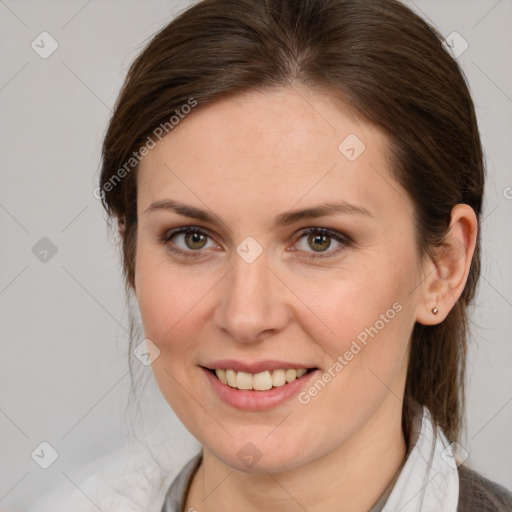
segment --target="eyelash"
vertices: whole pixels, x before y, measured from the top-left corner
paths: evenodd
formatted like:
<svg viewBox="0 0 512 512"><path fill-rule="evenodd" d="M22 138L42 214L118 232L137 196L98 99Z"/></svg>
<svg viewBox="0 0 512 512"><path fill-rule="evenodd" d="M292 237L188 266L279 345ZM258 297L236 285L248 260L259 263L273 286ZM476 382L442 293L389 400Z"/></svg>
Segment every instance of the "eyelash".
<svg viewBox="0 0 512 512"><path fill-rule="evenodd" d="M329 251L327 256L314 254L307 256L301 256L301 258L313 260L330 258L335 256L345 248L351 246L353 242L351 238L335 231L330 230L326 228L312 227L301 231L295 240L295 244L305 236L312 234L327 235L334 239L345 247L341 247L333 251ZM185 251L169 244L172 238L180 234L197 233L212 238L208 232L200 228L190 226L188 227L178 228L165 232L159 239L160 243L166 246L172 252L188 258L196 258L201 257L201 249L194 251L193 250ZM327 253L318 253L322 255Z"/></svg>

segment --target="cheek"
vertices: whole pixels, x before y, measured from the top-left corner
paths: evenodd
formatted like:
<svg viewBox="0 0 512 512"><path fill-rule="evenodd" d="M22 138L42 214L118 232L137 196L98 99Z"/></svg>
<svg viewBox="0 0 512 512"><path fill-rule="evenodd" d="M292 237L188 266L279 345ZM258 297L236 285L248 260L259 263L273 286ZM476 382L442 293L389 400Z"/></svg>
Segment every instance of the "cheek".
<svg viewBox="0 0 512 512"><path fill-rule="evenodd" d="M350 272L326 273L324 279L305 279L296 281L297 287L293 289L311 309L302 318L301 328L308 333L311 339L320 344L325 355L324 365L335 373L338 385L352 389L356 396L382 384L379 380L389 385L405 364L410 333L414 324L413 310L410 303L411 280L406 275L414 271L411 258L397 262L390 258L379 258L380 265L373 264L364 269L362 264L356 271L353 267Z"/></svg>
<svg viewBox="0 0 512 512"><path fill-rule="evenodd" d="M306 317L312 319L310 323L322 326L327 339L338 340L351 339L366 328L372 326L378 321L382 329L380 318L384 315L383 321L392 320L399 316L397 310L401 307L392 305L398 302L403 305L406 300L406 295L409 290L402 274L377 271L371 267L365 268L356 269L352 267L339 273L333 272L326 273L322 276L304 276L298 279L294 278L294 292L309 309L309 313Z"/></svg>
<svg viewBox="0 0 512 512"><path fill-rule="evenodd" d="M142 243L138 248L135 278L137 299L146 336L149 338L154 337L156 342L163 342L167 336L171 337L174 331L183 323L204 294L208 284L189 273L181 272L179 268L172 265L164 250L149 247Z"/></svg>
<svg viewBox="0 0 512 512"><path fill-rule="evenodd" d="M142 247L137 255L136 280L137 299L145 337L153 342L158 348L160 352L151 365L155 380L163 396L175 412L187 422L190 404L187 402L189 395L182 390L188 385L190 368L183 363L191 361L197 349L193 341L198 339L198 334L194 330L199 303L209 287L201 279L189 278L175 267L171 266L163 251Z"/></svg>
<svg viewBox="0 0 512 512"><path fill-rule="evenodd" d="M211 314L207 305L210 298L215 292L215 287L219 282L219 275L210 269L192 270L180 267L172 263L164 251L141 247L138 257L136 275L137 299L145 337L151 340L160 349L160 355L152 364L154 374L159 385L165 383L164 395L168 398L180 387L172 380L171 375L181 382L190 378L189 371L196 371L191 365L197 358L200 348L201 333Z"/></svg>

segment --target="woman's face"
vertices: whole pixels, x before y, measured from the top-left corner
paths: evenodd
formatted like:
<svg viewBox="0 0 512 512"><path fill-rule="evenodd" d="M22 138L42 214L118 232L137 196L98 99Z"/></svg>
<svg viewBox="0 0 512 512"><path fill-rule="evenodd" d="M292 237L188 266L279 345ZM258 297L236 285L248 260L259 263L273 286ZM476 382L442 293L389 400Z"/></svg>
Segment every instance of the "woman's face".
<svg viewBox="0 0 512 512"><path fill-rule="evenodd" d="M224 463L242 470L282 471L304 465L349 444L359 436L370 436L391 423L400 424L409 340L420 303L421 274L415 249L412 206L403 188L392 178L385 156L387 140L378 128L348 114L326 94L289 88L263 93L249 93L195 109L141 161L138 178L138 230L135 287L146 337L161 351L151 365L160 390L179 418L198 441ZM294 377L290 368L317 369L288 384L276 385ZM233 387L223 383L208 369L224 368ZM266 388L275 383L270 390L241 390L236 386ZM190 226L190 233L170 233Z"/></svg>

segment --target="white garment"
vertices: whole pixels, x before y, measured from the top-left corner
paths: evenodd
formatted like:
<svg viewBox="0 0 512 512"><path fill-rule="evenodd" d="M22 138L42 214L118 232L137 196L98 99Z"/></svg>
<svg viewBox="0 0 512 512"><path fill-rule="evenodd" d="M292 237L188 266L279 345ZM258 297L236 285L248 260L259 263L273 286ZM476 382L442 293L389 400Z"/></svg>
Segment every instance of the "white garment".
<svg viewBox="0 0 512 512"><path fill-rule="evenodd" d="M82 480L73 480L79 487L70 492L73 484L65 479L62 485L41 497L25 512L99 512L159 512L167 491L175 476L180 469L178 466L173 474L172 468L176 463L170 453L162 449L162 443L165 443L165 429L160 426L144 437L144 444L134 441L122 449L80 469L81 474L92 475ZM149 445L154 455L152 455L147 445ZM66 472L72 476L72 471Z"/></svg>
<svg viewBox="0 0 512 512"><path fill-rule="evenodd" d="M176 475L169 474L164 468L173 466L167 461L160 467L146 448L142 445L134 445L128 452L116 458L103 470L86 479L73 493L63 499L55 492L44 497L28 512L98 512L98 508L103 512L161 512L166 494ZM418 438L407 459L381 512L456 512L459 492L459 483L457 467L451 446L440 428L434 433L431 416L427 408L419 409L416 419L421 425Z"/></svg>
<svg viewBox="0 0 512 512"><path fill-rule="evenodd" d="M432 420L429 410L423 405L423 416L418 439L404 465L382 512L456 512L459 494L459 480L457 466L452 447L441 429L437 429L437 434L434 433Z"/></svg>

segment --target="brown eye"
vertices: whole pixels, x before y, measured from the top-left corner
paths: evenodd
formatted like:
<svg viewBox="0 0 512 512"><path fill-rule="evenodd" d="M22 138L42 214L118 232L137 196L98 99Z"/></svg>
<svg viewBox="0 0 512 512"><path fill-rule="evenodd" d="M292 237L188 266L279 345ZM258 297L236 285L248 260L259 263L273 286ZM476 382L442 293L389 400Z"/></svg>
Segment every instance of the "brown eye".
<svg viewBox="0 0 512 512"><path fill-rule="evenodd" d="M193 249L203 249L206 244L207 239L207 235L199 232L189 232L184 234L184 241L188 248Z"/></svg>
<svg viewBox="0 0 512 512"><path fill-rule="evenodd" d="M208 248L207 245L209 239L211 239L210 235L201 229L192 227L186 227L173 230L166 233L160 238L160 242L164 245L171 251L177 254L188 257L194 257L201 256L203 252L202 249ZM217 246L214 243L211 247Z"/></svg>
<svg viewBox="0 0 512 512"><path fill-rule="evenodd" d="M307 253L303 258L310 259L327 258L338 254L347 247L351 245L351 239L337 232L332 231L325 228L316 228L309 228L300 235L296 244L300 252ZM333 243L338 244L333 250L329 250Z"/></svg>
<svg viewBox="0 0 512 512"><path fill-rule="evenodd" d="M311 233L308 237L307 241L311 248L315 251L323 251L329 248L331 244L331 239L330 235L323 234Z"/></svg>

